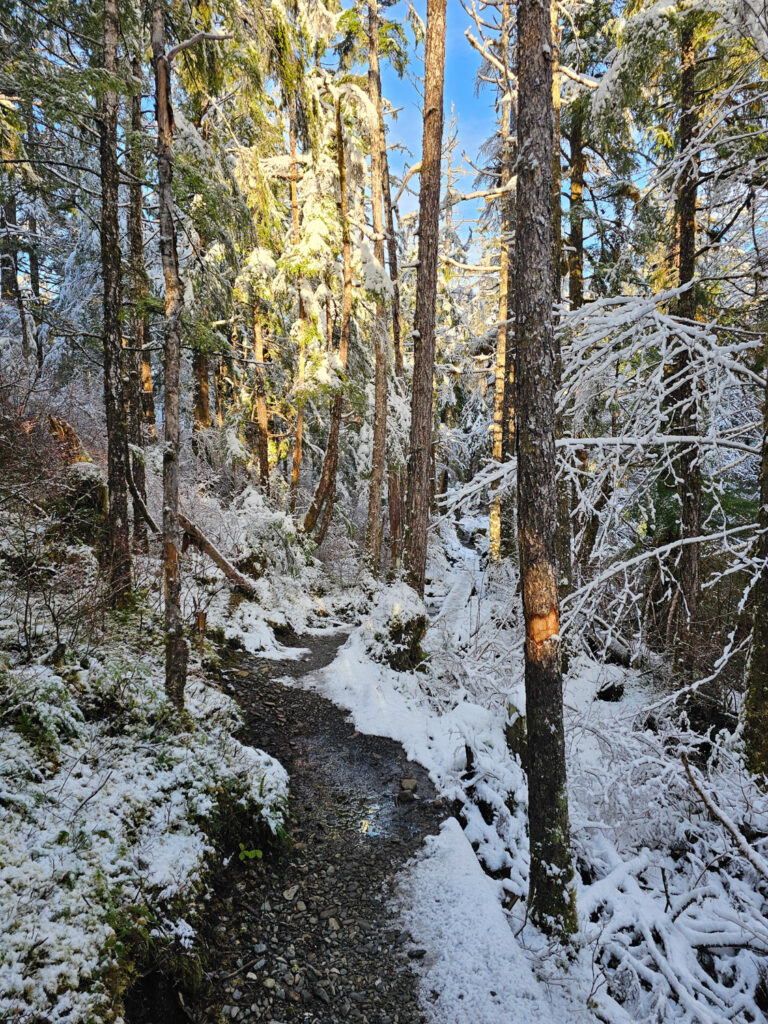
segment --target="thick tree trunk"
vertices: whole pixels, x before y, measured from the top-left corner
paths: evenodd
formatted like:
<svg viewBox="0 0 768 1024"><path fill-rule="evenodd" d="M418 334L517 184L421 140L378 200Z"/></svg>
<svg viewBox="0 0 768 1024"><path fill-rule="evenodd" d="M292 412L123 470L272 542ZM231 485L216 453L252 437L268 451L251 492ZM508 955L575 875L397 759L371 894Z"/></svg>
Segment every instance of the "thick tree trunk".
<svg viewBox="0 0 768 1024"><path fill-rule="evenodd" d="M679 316L693 320L696 315L696 293L693 285L696 269L696 213L699 167L699 158L692 152L695 141L697 121L695 80L696 62L692 19L688 18L683 23L681 39L682 46L680 155L684 163L681 175L678 205L679 232L678 268L680 285L691 282L691 286L678 299ZM699 536L702 485L697 448L688 446L680 452L676 467L681 508L681 534L683 539ZM696 617L699 586L699 546L687 543L680 551L680 587L684 606L681 610L682 622L679 638L681 642L680 658L690 662L689 633ZM670 401L677 406L675 431L688 437L697 434L697 408L690 379L691 357L687 348L683 348L672 370L681 380Z"/></svg>
<svg viewBox="0 0 768 1024"><path fill-rule="evenodd" d="M562 205L561 201L562 179L560 152L561 118L561 99L559 61L560 45L559 8L558 3L552 0L550 7L552 42L552 65L553 73L552 92L554 123L553 135L551 198L552 236L552 288L553 302L559 306L562 295ZM557 547L560 595L563 597L573 589L573 571L571 549L571 526L572 522L568 482L566 476L560 476L557 481L558 513ZM562 374L562 359L559 334L555 333L555 359L556 391L559 390ZM563 433L562 416L558 413L556 417L556 437L560 438Z"/></svg>
<svg viewBox="0 0 768 1024"><path fill-rule="evenodd" d="M555 359L552 320L552 237L551 188L553 137L551 27L549 8L535 0L518 0L518 165L516 279L516 361L519 541L525 626L525 673L528 743L529 826L531 854L529 909L535 923L563 937L577 930L573 896L565 764L556 544L557 500L555 449Z"/></svg>
<svg viewBox="0 0 768 1024"><path fill-rule="evenodd" d="M264 353L263 332L258 301L253 302L254 329L255 395L254 408L256 416L257 432L257 440L260 484L268 496L269 489L268 423L266 397L266 381L264 365Z"/></svg>
<svg viewBox="0 0 768 1024"><path fill-rule="evenodd" d="M110 600L115 605L124 604L131 592L131 564L126 465L128 454L122 372L121 286L121 255L119 231L119 171L117 150L118 95L108 88L99 101L98 126L100 140L101 210L100 228L103 289L103 321L104 391L107 444L107 467L109 498L109 550ZM117 71L118 21L117 0L103 0L103 68L108 75L115 75Z"/></svg>
<svg viewBox="0 0 768 1024"><path fill-rule="evenodd" d="M441 157L443 126L443 94L446 23L446 0L428 0L425 58L425 84L419 216L418 264L414 324L414 363L412 391L406 534L407 569L410 583L419 594L423 594L426 568L428 527L432 489L430 475L431 470L433 390L441 177Z"/></svg>
<svg viewBox="0 0 768 1024"><path fill-rule="evenodd" d="M340 335L339 358L342 368L346 368L349 345L352 304L352 270L351 239L349 217L349 202L341 107L341 100L336 101L336 138L340 196L339 213L341 226L343 283ZM323 508L327 504L327 514L331 511L335 496L339 441L343 398L341 394L336 394L332 399L329 436L320 477L313 500L303 522L303 530L308 534L314 530ZM325 520L319 536L324 537L330 522Z"/></svg>
<svg viewBox="0 0 768 1024"><path fill-rule="evenodd" d="M377 574L381 553L382 523L381 507L386 459L386 426L387 416L388 336L384 301L377 301L374 328L375 358L375 400L372 463L365 548L369 567L373 573ZM371 184L372 222L374 234L374 255L380 265L384 267L384 229L382 208L385 146L378 46L379 21L377 0L369 0L369 61L368 84L369 98L376 111L376 119L371 131Z"/></svg>
<svg viewBox="0 0 768 1024"><path fill-rule="evenodd" d="M165 55L165 0L153 0L151 35L156 91L157 144L160 247L165 285L165 335L164 358L165 386L165 443L163 455L163 525L166 668L165 686L168 697L178 708L183 708L188 652L183 627L179 562L182 535L179 504L180 406L181 321L185 295L179 270L172 194L173 158L172 145L173 119L170 66Z"/></svg>
<svg viewBox="0 0 768 1024"><path fill-rule="evenodd" d="M146 305L147 280L144 264L142 183L144 171L141 147L142 118L141 113L141 96L138 92L131 98L130 131L127 147L128 168L130 175L128 225L131 306L130 311L131 338L130 349L123 354L127 364L127 417L129 443L136 448L144 448L143 427L144 414L142 376L143 349L149 342L149 326ZM146 472L143 458L132 450L130 457L132 478L140 499L146 504ZM141 550L146 550L148 545L146 526L140 507L134 497L133 506L133 543ZM141 64L135 57L131 68L135 79L141 80Z"/></svg>

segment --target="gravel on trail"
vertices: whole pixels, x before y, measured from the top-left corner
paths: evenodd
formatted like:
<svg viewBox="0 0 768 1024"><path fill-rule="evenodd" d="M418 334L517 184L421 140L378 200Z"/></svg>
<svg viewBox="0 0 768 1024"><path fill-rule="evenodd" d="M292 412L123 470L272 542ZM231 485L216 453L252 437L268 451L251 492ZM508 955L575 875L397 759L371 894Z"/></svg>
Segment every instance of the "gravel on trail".
<svg viewBox="0 0 768 1024"><path fill-rule="evenodd" d="M426 951L415 948L410 936L400 930L391 903L395 875L418 850L425 836L437 832L448 811L438 799L424 768L406 759L402 747L392 740L357 733L344 712L315 692L277 681L284 676L296 680L331 663L346 635L338 633L323 636L281 637L284 643L310 649L301 659L277 662L239 653L231 658L222 671L223 688L239 702L245 717L243 740L275 756L289 772L291 792L287 842L265 853L264 860L243 864L235 857L215 881L207 967L214 986L202 1005L187 1006L186 1018L206 1024L213 1021L325 1024L347 1021L362 1024L418 1024L425 1019L418 1003L418 978L412 966ZM167 1015L155 1024L169 1024Z"/></svg>

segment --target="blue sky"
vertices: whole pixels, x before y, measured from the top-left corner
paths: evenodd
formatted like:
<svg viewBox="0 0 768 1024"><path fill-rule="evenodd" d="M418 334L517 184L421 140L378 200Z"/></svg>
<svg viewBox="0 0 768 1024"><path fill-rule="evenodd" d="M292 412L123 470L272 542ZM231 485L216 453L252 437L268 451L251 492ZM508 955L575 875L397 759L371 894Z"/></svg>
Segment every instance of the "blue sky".
<svg viewBox="0 0 768 1024"><path fill-rule="evenodd" d="M444 100L446 137L452 102L458 121L459 142L455 157L460 160L463 149L472 160L476 159L479 146L494 131L495 121L492 90L485 88L479 96L475 96L475 80L480 58L463 35L469 21L458 0L447 0L446 64ZM408 147L413 155L409 157L394 153L390 157L393 173L399 173L405 160L411 165L420 158L422 129L420 96L407 78L400 80L385 62L382 66L382 92L393 106L402 108L395 122L388 125L388 140L390 144L400 141ZM402 1L384 12L387 19L404 21L407 4ZM422 74L423 47L419 47L418 58L412 61L409 74L415 78ZM414 6L426 23L426 0L415 0ZM416 207L416 199L404 200L401 204L403 211ZM466 177L458 187L468 191L472 180ZM419 181L412 179L417 187Z"/></svg>

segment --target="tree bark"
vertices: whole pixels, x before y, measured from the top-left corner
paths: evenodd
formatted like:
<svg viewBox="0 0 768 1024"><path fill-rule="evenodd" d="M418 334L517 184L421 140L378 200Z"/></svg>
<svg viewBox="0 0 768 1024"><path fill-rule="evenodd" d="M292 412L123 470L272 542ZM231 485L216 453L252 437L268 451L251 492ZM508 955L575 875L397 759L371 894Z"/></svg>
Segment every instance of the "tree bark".
<svg viewBox="0 0 768 1024"><path fill-rule="evenodd" d="M753 631L752 644L746 671L746 693L742 712L747 765L752 772L768 777L768 371L764 396L762 455L760 487L760 509L758 515L758 541L757 558L761 568L753 593Z"/></svg>
<svg viewBox="0 0 768 1024"><path fill-rule="evenodd" d="M399 288L397 242L394 226L394 217L385 129L382 110L380 114L381 129L383 140L383 165L384 187L383 193L385 220L387 235L387 254L389 275L392 283L392 323L395 378L397 388L404 389L405 385L401 321L400 293ZM390 534L390 554L391 570L395 573L399 570L402 554L403 489L402 484L402 462L393 460L389 463L388 476L388 503Z"/></svg>
<svg viewBox="0 0 768 1024"><path fill-rule="evenodd" d="M682 60L681 85L680 157L683 161L678 202L679 234L678 265L679 284L692 284L678 299L678 315L688 319L695 319L697 307L694 281L696 270L696 214L699 168L699 156L693 152L697 125L695 78L696 68L693 23L690 17L683 22L681 37ZM685 447L677 459L676 471L681 509L681 531L683 539L700 535L700 519L702 483L696 447ZM683 621L679 636L682 646L680 657L690 663L689 635L696 616L698 599L700 558L698 544L687 544L680 551L680 585L684 606L680 612ZM697 434L697 409L690 378L692 360L689 350L683 346L672 370L680 380L671 397L672 404L677 406L675 431L689 437Z"/></svg>
<svg viewBox="0 0 768 1024"><path fill-rule="evenodd" d="M254 300L253 306L254 326L255 398L254 406L256 414L257 432L257 440L260 483L266 494L269 495L268 420L266 398L266 382L264 366L264 353L263 332L261 320L261 314L258 301Z"/></svg>
<svg viewBox="0 0 768 1024"><path fill-rule="evenodd" d="M188 650L183 630L179 561L182 536L179 503L180 406L181 322L184 303L183 287L179 269L172 191L173 165L172 135L174 126L171 91L171 70L165 54L165 0L153 0L151 36L156 92L158 191L160 230L160 246L165 286L165 331L164 342L165 400L165 443L163 455L163 529L166 660L165 687L169 700L179 708L183 708Z"/></svg>
<svg viewBox="0 0 768 1024"><path fill-rule="evenodd" d="M375 360L375 404L372 460L367 527L365 547L369 567L375 575L378 571L381 551L382 525L381 507L386 459L386 428L387 414L388 336L384 303L379 299L376 304L374 328ZM378 46L379 20L377 0L369 0L369 60L368 83L369 98L377 113L371 131L371 186L372 220L374 236L374 257L384 268L384 229L382 208L385 146Z"/></svg>
<svg viewBox="0 0 768 1024"><path fill-rule="evenodd" d="M342 368L346 368L350 337L352 301L352 265L347 174L340 98L336 102L336 138L340 196L339 211L341 225L343 285L339 351L338 355ZM319 482L312 502L304 518L303 529L307 534L314 530L323 508L326 504L330 513L335 496L336 479L343 396L339 393L332 399L329 435ZM321 538L326 534L330 519L321 528Z"/></svg>
<svg viewBox="0 0 768 1024"><path fill-rule="evenodd" d="M114 606L124 604L131 592L131 563L126 464L128 454L122 371L121 280L121 255L119 231L119 172L117 149L118 95L109 87L103 93L99 102L98 125L100 144L101 210L100 225L101 259L103 286L103 328L104 394L106 421L109 504L108 522L109 548L110 600ZM107 74L113 76L117 73L118 25L118 0L103 0L103 68Z"/></svg>
<svg viewBox="0 0 768 1024"><path fill-rule="evenodd" d="M130 114L130 131L127 143L127 160L130 175L128 225L131 306L129 319L132 337L130 350L123 353L127 364L127 418L129 443L136 448L143 448L143 429L144 413L142 375L143 348L149 344L149 326L146 304L147 281L144 264L142 183L144 171L141 147L142 118L141 113L141 95L140 91L131 97ZM143 458L132 450L130 457L132 479L141 500L146 504L146 472ZM133 543L141 550L146 550L148 545L146 525L135 497L133 503ZM137 57L132 62L133 77L141 81L141 64Z"/></svg>
<svg viewBox="0 0 768 1024"><path fill-rule="evenodd" d="M556 542L557 502L555 447L555 358L552 319L552 221L551 206L553 137L551 20L549 8L535 0L518 0L518 185L516 219L516 362L519 542L525 626L525 673L528 743L529 825L531 856L529 907L534 922L563 938L576 930L565 765Z"/></svg>
<svg viewBox="0 0 768 1024"><path fill-rule="evenodd" d="M197 432L209 429L211 425L210 401L209 364L208 353L196 348L193 355L194 395L193 412L194 431Z"/></svg>
<svg viewBox="0 0 768 1024"><path fill-rule="evenodd" d="M584 110L581 100L577 98L571 106L570 152L569 249L569 301L571 309L578 309L583 305L584 241L583 229L584 215L584 203L583 196L586 165L583 144Z"/></svg>
<svg viewBox="0 0 768 1024"><path fill-rule="evenodd" d="M406 534L407 569L410 584L423 595L426 569L428 527L431 497L431 469L433 390L441 177L441 156L443 125L443 91L445 58L446 0L428 0L425 58L425 84L419 218L418 262L414 324L414 363L412 391Z"/></svg>
<svg viewBox="0 0 768 1024"><path fill-rule="evenodd" d="M299 392L297 403L297 412L290 486L290 511L294 513L297 500L303 450L303 393L305 373L305 355L303 333L299 342L297 387ZM297 184L298 180L297 151L292 109L289 122L289 138L291 162L291 176L290 189L294 242L298 246L300 239L299 213ZM297 281L298 293L298 318L300 322L304 319L303 301L301 295L302 280L300 274Z"/></svg>
<svg viewBox="0 0 768 1024"><path fill-rule="evenodd" d="M510 250L513 228L513 193L507 191L500 197L501 215L501 226L499 260L499 285L498 316L494 381L494 400L492 454L495 461L501 462L505 455L505 436L506 412L509 405L508 394L510 386L508 368L509 322ZM499 187L508 186L513 172L513 159L511 133L512 107L512 85L509 74L509 64L511 29L511 8L509 0L504 0L502 11L500 50L504 71L503 95L501 101L500 131L502 151ZM502 557L502 496L495 496L491 501L489 521L489 558L494 562L500 562Z"/></svg>

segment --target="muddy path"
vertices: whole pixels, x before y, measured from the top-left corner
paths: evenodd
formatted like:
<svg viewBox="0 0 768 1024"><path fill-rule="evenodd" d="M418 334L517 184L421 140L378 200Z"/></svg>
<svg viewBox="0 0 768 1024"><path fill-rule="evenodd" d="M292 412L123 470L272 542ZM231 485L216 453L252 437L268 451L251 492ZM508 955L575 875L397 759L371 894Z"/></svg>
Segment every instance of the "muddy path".
<svg viewBox="0 0 768 1024"><path fill-rule="evenodd" d="M284 643L309 649L300 660L278 662L241 654L232 657L222 672L222 687L239 702L246 718L243 740L272 754L286 767L291 779L289 839L281 848L269 851L263 862L243 864L235 858L217 881L212 910L213 931L208 968L214 989L202 1005L189 1007L189 1018L200 1021L306 1022L312 1024L350 1021L374 1024L416 1024L421 1021L413 963L422 953L400 929L389 903L396 874L447 815L423 768L407 760L399 743L357 733L344 712L316 693L278 681L282 676L295 680L331 663L346 635L338 633L319 637L281 637Z"/></svg>

